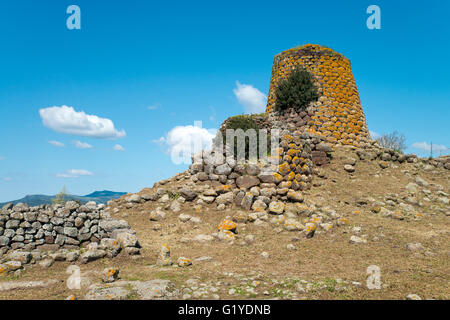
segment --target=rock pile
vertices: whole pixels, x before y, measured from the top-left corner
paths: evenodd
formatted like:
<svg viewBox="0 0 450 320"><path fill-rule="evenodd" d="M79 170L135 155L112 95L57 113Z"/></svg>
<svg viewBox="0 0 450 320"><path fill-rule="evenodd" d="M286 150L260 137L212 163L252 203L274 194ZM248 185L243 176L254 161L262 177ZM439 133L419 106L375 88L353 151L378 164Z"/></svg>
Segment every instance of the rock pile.
<svg viewBox="0 0 450 320"><path fill-rule="evenodd" d="M332 149L322 138L305 132L292 134L285 130L281 136L279 148L272 148L272 155L268 157L268 164L261 161L253 162L247 160L243 163L237 163L235 159L226 158L226 153L221 157L216 157L214 152L204 152L193 156L193 162L189 169L193 181L208 182L214 189L201 197L205 203L211 203L215 201L219 206L234 203L246 209L263 210L267 208L272 201L283 200L302 201L302 195L296 191L308 190L312 184L314 164L318 165L327 164L331 156ZM185 190L181 194L187 201L195 199L195 195L191 194L187 196Z"/></svg>
<svg viewBox="0 0 450 320"><path fill-rule="evenodd" d="M356 152L360 160L365 160L378 161L381 168L386 168L389 166L388 162L403 163L419 163L430 166L429 170L434 167L435 168L444 168L450 170L450 156L443 156L436 158L432 159L424 158L419 158L414 154L404 154L399 152L392 149L384 148L380 147L376 144L373 145L364 149L356 149Z"/></svg>

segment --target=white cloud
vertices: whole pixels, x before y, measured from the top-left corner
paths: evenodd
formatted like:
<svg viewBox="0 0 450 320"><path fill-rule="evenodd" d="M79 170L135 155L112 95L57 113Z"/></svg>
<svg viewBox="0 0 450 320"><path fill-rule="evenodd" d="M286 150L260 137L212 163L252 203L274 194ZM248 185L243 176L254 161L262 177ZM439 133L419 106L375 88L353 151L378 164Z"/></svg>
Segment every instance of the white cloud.
<svg viewBox="0 0 450 320"><path fill-rule="evenodd" d="M166 137L162 137L152 141L160 145L164 145L167 147L167 151L171 154L171 159L175 164L190 163L192 154L205 150L210 149L217 130L213 129L208 130L199 126L194 126L189 125L185 126L178 126L169 131Z"/></svg>
<svg viewBox="0 0 450 320"><path fill-rule="evenodd" d="M260 113L265 112L267 99L267 96L257 89L252 86L253 85L242 84L236 81L237 88L233 89L233 91L237 98L239 103L243 105L246 113Z"/></svg>
<svg viewBox="0 0 450 320"><path fill-rule="evenodd" d="M73 141L73 142L76 148L83 149L87 149L92 148L92 145L91 145L87 143L76 140Z"/></svg>
<svg viewBox="0 0 450 320"><path fill-rule="evenodd" d="M95 115L88 115L82 111L78 112L71 107L70 107L64 105L60 107L56 106L40 109L39 113L45 126L57 132L75 135L106 139L113 139L125 137L126 135L124 130L119 131L115 129L114 124L110 119L102 118Z"/></svg>
<svg viewBox="0 0 450 320"><path fill-rule="evenodd" d="M148 110L154 110L158 109L161 105L158 103L155 104L147 107Z"/></svg>
<svg viewBox="0 0 450 320"><path fill-rule="evenodd" d="M64 147L65 145L64 143L57 141L51 140L53 141L48 141L48 143L56 147Z"/></svg>
<svg viewBox="0 0 450 320"><path fill-rule="evenodd" d="M423 152L427 152L428 154L431 150L431 144L429 144L426 142L416 142L411 145L413 148L421 150ZM450 150L449 148L443 145L439 145L433 144L432 146L433 152L439 152L446 151Z"/></svg>
<svg viewBox="0 0 450 320"><path fill-rule="evenodd" d="M92 176L93 174L93 173L87 170L79 169L72 169L70 170L65 171L67 172L57 174L56 176L60 178L77 178L81 176Z"/></svg>
<svg viewBox="0 0 450 320"><path fill-rule="evenodd" d="M3 180L7 182L8 182L12 181L12 178L8 177L4 177Z"/></svg>
<svg viewBox="0 0 450 320"><path fill-rule="evenodd" d="M114 144L113 150L118 151L125 151L125 149L122 145L118 144L116 144L115 146Z"/></svg>
<svg viewBox="0 0 450 320"><path fill-rule="evenodd" d="M373 140L376 140L382 137L381 136L379 133L373 131L369 131L370 135Z"/></svg>
<svg viewBox="0 0 450 320"><path fill-rule="evenodd" d="M1 156L0 157L0 161L3 160L5 160L5 157Z"/></svg>
<svg viewBox="0 0 450 320"><path fill-rule="evenodd" d="M164 144L166 140L164 137L159 137L161 138L152 140L152 142L162 147Z"/></svg>

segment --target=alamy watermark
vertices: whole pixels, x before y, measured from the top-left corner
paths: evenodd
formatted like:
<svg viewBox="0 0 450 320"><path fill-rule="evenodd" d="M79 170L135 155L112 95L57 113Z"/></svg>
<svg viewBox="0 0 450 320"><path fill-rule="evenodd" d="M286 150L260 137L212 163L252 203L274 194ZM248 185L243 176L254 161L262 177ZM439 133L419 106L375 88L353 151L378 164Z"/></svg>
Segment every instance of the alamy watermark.
<svg viewBox="0 0 450 320"><path fill-rule="evenodd" d="M367 272L366 270L368 277L366 283L368 289L377 289L377 290L381 289L381 271L379 266L375 265L371 265L367 267Z"/></svg>
<svg viewBox="0 0 450 320"><path fill-rule="evenodd" d="M381 29L381 10L379 6L377 5L371 5L367 8L366 13L371 15L367 18L366 24L368 29L371 30L377 29L377 30Z"/></svg>
<svg viewBox="0 0 450 320"><path fill-rule="evenodd" d="M81 288L81 272L80 268L76 265L71 265L66 269L66 273L70 275L67 280L66 284L69 290L80 290Z"/></svg>
<svg viewBox="0 0 450 320"><path fill-rule="evenodd" d="M178 146L170 150L171 161L175 164L190 164L191 162L198 163L206 159L214 165L219 165L232 162L241 163L245 162L275 165L279 165L279 158L278 154L280 139L280 130L273 128L270 131L266 129L250 129L246 130L238 129L226 129L225 134L220 130L216 130L214 140L205 142L202 135L196 133L202 128L202 121L195 121L192 129L193 133L190 139L185 139L181 142L182 146Z"/></svg>
<svg viewBox="0 0 450 320"><path fill-rule="evenodd" d="M75 5L71 5L67 7L66 12L66 13L71 15L66 19L66 25L69 30L75 30L73 29L80 30L81 28L81 10L79 6Z"/></svg>

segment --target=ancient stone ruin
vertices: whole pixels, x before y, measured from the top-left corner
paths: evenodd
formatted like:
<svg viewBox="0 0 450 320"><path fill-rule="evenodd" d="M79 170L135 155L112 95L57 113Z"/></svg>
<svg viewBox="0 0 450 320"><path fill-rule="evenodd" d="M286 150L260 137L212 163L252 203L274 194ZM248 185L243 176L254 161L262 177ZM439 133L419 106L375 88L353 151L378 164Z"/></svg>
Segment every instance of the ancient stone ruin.
<svg viewBox="0 0 450 320"><path fill-rule="evenodd" d="M328 142L335 144L363 146L371 140L355 81L353 76L349 59L327 47L307 44L303 46L287 50L275 56L273 65L266 111L272 116L272 121L276 126L293 131L297 130L307 132L325 137ZM318 88L321 96L317 102L311 103L305 111L297 113L293 110L282 115L278 115L274 111L276 100L275 89L281 79L286 79L298 64L308 70L313 77Z"/></svg>
<svg viewBox="0 0 450 320"><path fill-rule="evenodd" d="M275 56L272 72L266 114L252 117L261 128L269 130L275 128L280 129L279 148L273 149L269 159L276 159L276 167L265 164L252 164L248 161L244 164L237 164L231 159L223 160L227 156L225 151L218 161L213 155L217 149L194 156L191 168L191 173L196 174L200 181L208 180L223 184L241 186L245 185L258 186L262 184L272 184L282 189L304 190L310 188L312 181L312 171L314 166L328 165L331 155L332 145L353 145L361 147L371 146L374 142L370 138L355 82L352 73L349 60L340 54L328 48L316 45L307 45L285 51ZM301 65L311 73L319 90L320 97L317 102L310 103L304 111L298 112L292 109L281 113L274 110L276 100L275 89L280 80L287 78L297 65ZM229 119L222 124L220 131L223 133Z"/></svg>
<svg viewBox="0 0 450 320"><path fill-rule="evenodd" d="M246 209L265 209L273 201L294 201L301 198L300 191L309 189L313 184L313 172L315 167L326 165L331 161L333 147L344 146L355 149L360 159L378 160L381 168L389 167L388 161L416 163L418 160L416 155L405 155L396 151L379 147L377 141L371 140L355 81L351 70L350 61L342 55L326 47L308 44L303 46L287 50L275 56L268 98L266 114L251 116L254 122L263 130L279 129L279 145L273 146L269 161L256 161L248 159L239 164L235 159L227 157L226 147L220 146L193 156L189 172L194 176L194 181L209 182L213 187L228 190L235 190L234 195L230 192L226 193L231 197L230 201ZM320 95L318 101L310 103L304 111L298 112L291 108L282 112L274 110L276 99L275 89L281 79L286 79L299 64L312 75ZM441 160L428 160L432 165L450 167ZM224 121L219 131L223 135L232 117ZM255 186L259 191L252 190Z"/></svg>

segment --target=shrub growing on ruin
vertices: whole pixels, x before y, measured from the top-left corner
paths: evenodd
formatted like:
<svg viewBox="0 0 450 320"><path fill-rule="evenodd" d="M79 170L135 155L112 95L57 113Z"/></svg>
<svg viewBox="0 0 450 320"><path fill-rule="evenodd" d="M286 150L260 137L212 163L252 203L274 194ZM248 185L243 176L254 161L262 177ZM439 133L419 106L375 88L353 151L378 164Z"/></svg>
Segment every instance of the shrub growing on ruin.
<svg viewBox="0 0 450 320"><path fill-rule="evenodd" d="M234 141L227 141L226 130L228 129L232 129L235 131L239 129L243 129L244 135L247 131L252 129L256 131L257 150L256 151L259 156L260 148L260 129L265 129L258 120L265 120L266 114L258 114L256 115L240 115L229 118L220 132L222 136L223 145L225 146L233 143L233 147L234 157L236 158L238 154L238 138L234 135ZM245 158L249 160L250 152L250 137L245 136L244 145L245 143ZM270 153L270 143L271 137L269 132L267 132L267 152ZM214 141L217 143L217 140Z"/></svg>
<svg viewBox="0 0 450 320"><path fill-rule="evenodd" d="M275 111L281 112L289 108L294 108L297 112L305 109L310 102L316 101L319 97L318 90L314 83L313 78L307 70L297 65L297 69L293 70L287 79L280 80L275 91L276 96Z"/></svg>

